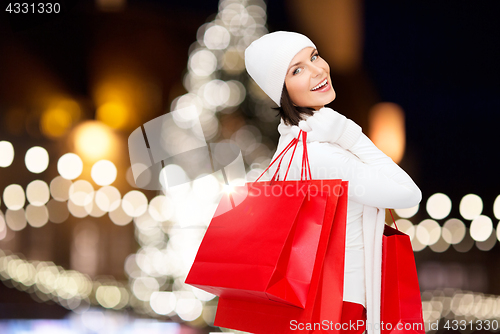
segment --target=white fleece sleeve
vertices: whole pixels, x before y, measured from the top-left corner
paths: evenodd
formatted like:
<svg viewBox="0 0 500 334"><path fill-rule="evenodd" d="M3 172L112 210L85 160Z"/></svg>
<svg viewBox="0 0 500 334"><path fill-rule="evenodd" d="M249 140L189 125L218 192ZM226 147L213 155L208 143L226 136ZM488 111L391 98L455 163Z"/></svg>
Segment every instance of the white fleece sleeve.
<svg viewBox="0 0 500 334"><path fill-rule="evenodd" d="M402 169L389 157L379 150L365 134L361 135L348 151L337 145L328 143L316 142L308 143L308 153L313 179L328 179L339 178L349 181L349 199L365 205L384 208L407 208L415 206L421 201L422 195L420 190L406 172Z"/></svg>

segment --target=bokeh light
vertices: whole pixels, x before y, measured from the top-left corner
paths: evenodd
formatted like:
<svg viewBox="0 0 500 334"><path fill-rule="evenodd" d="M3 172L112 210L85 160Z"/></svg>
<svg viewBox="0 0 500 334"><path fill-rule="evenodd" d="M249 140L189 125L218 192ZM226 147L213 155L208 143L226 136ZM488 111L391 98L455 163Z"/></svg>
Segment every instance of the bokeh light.
<svg viewBox="0 0 500 334"><path fill-rule="evenodd" d="M415 206L410 208L402 209L394 209L394 210L399 217L404 218L410 218L414 216L418 211L419 207L419 203Z"/></svg>
<svg viewBox="0 0 500 334"><path fill-rule="evenodd" d="M114 142L113 141L113 134L110 128L98 121L86 121L79 124L74 130L75 148L79 156L85 160L86 159L95 161L108 156L113 153L112 150Z"/></svg>
<svg viewBox="0 0 500 334"><path fill-rule="evenodd" d="M88 204L84 206L85 209L91 217L100 217L107 213L108 212L103 210L95 203L96 197L94 197L94 200Z"/></svg>
<svg viewBox="0 0 500 334"><path fill-rule="evenodd" d="M147 211L148 207L148 201L145 195L141 192L136 190L132 190L125 195L122 200L122 207L124 212L128 215L132 217L138 217Z"/></svg>
<svg viewBox="0 0 500 334"><path fill-rule="evenodd" d="M192 321L196 319L201 315L203 307L201 301L195 298L192 292L183 291L179 293L178 292L179 296L176 304L175 311L179 316L179 317L185 321Z"/></svg>
<svg viewBox="0 0 500 334"><path fill-rule="evenodd" d="M16 184L11 184L4 189L3 196L3 201L6 207L11 210L18 210L24 207L25 201L25 196L24 189L20 185Z"/></svg>
<svg viewBox="0 0 500 334"><path fill-rule="evenodd" d="M165 194L154 197L148 205L148 198L140 191L129 192L122 198L117 188L110 186L116 179L116 166L112 178L100 177L95 162L102 159L114 161L121 145L111 128L117 129L139 123L143 115L131 111L142 105L129 96L134 93L123 89L117 81L118 86L109 84L106 94L99 92L94 95L97 121L82 122L73 130L68 142L71 153L60 158L56 167L60 176L45 181L51 185L37 190L44 195L36 194L35 183L25 188L29 204L24 211L24 201L17 212L7 211L8 220L19 230L29 224L37 228L50 222L61 223L71 217L100 216L108 212L110 220L116 225L125 226L134 218L136 239L143 248L126 260L125 267L130 279L128 288L113 284L111 277L101 278L93 282L86 276L47 262L30 262L11 256L17 270L13 271L12 282L18 286L32 286L39 300L55 302L78 313L83 326L92 331L101 331L106 328L104 311L88 310L91 305L117 309L128 306L142 315L178 317L184 321L198 320L195 326L204 325L201 317L205 301L211 301L215 296L202 290L187 286L183 282L205 229L193 229L185 233L174 227L193 223L204 227L205 209L193 210L202 206L212 207L207 202L216 201L221 185L210 176L200 177L190 184L166 189ZM176 100L171 106L196 105L196 115L203 127L205 138L214 138L223 130L218 112L229 114L238 110L237 106L245 99L247 92L239 77L244 71L244 50L254 40L267 31L265 27L266 21L265 2L253 0L250 5L221 0L218 17L198 30L198 41L191 46L187 75L184 82L189 92ZM251 144L243 145L245 158L259 168L264 165L269 152L270 142L260 132L238 124L233 140ZM66 134L77 119L69 108L54 104L42 112L40 123L42 133L55 139ZM83 167L93 166L88 173L100 188L95 190L89 182L83 180L75 181L84 174ZM0 240L9 227L5 219L3 230L0 218ZM137 188L129 169L126 178L131 186ZM0 273L4 278L3 262L0 257ZM188 203L177 208L185 199ZM214 310L215 303L207 303ZM191 181L183 170L186 181ZM47 188L54 199L49 199ZM8 239L15 235L9 231ZM204 315L205 322L211 316Z"/></svg>
<svg viewBox="0 0 500 334"><path fill-rule="evenodd" d="M460 213L464 219L471 220L479 216L482 212L483 208L483 204L482 199L477 195L473 194L469 194L464 196L461 200L459 208Z"/></svg>
<svg viewBox="0 0 500 334"><path fill-rule="evenodd" d="M484 241L476 241L476 246L479 250L484 251L489 251L495 246L497 239L497 237L495 231L493 230L489 237Z"/></svg>
<svg viewBox="0 0 500 334"><path fill-rule="evenodd" d="M410 240L413 240L415 236L415 232L416 230L414 225L409 220L405 219L398 219L397 221L396 219L396 224L399 230L400 231L406 234L410 237ZM393 226L394 228L396 227L394 226Z"/></svg>
<svg viewBox="0 0 500 334"><path fill-rule="evenodd" d="M232 80L227 82L227 86L229 87L229 92L230 90L228 101L227 99L226 105L231 107L236 106L237 106L242 103L246 96L246 90L242 83L238 81L234 80Z"/></svg>
<svg viewBox="0 0 500 334"><path fill-rule="evenodd" d="M437 222L431 219L427 219L418 224L416 231L416 237L419 241L421 243L428 246L433 244L437 242L441 235L441 228Z"/></svg>
<svg viewBox="0 0 500 334"><path fill-rule="evenodd" d="M66 202L61 202L54 199L52 199L47 203L47 207L49 216L49 220L54 223L61 223L67 220L69 216L69 214L68 207Z"/></svg>
<svg viewBox="0 0 500 334"><path fill-rule="evenodd" d="M453 245L456 251L463 253L465 253L469 251L474 245L474 241L471 236L469 232L469 229L467 229L463 239L458 243Z"/></svg>
<svg viewBox="0 0 500 334"><path fill-rule="evenodd" d="M129 117L130 111L124 103L116 102L107 102L97 108L96 115L96 119L111 127L115 129L121 129L125 127L129 121Z"/></svg>
<svg viewBox="0 0 500 334"><path fill-rule="evenodd" d="M208 104L207 107L218 107L223 105L229 100L230 94L230 89L227 83L221 80L216 79L209 82L204 85L199 89L203 91L203 97L204 101Z"/></svg>
<svg viewBox="0 0 500 334"><path fill-rule="evenodd" d="M57 138L66 134L73 124L79 120L81 116L81 107L77 102L69 98L61 98L59 97L54 101L50 105L42 114L40 120L40 131L46 136L50 138Z"/></svg>
<svg viewBox="0 0 500 334"><path fill-rule="evenodd" d="M429 197L426 205L426 209L429 215L434 219L442 219L447 217L451 211L452 205L450 198L446 195L442 193L436 193Z"/></svg>
<svg viewBox="0 0 500 334"><path fill-rule="evenodd" d="M109 185L115 181L117 176L117 169L115 165L111 161L107 160L100 160L95 163L92 167L91 172L91 176L95 183L102 186L106 186Z"/></svg>
<svg viewBox="0 0 500 334"><path fill-rule="evenodd" d="M207 76L211 74L216 70L217 66L217 59L215 55L211 51L207 50L199 50L190 55L188 64L190 69L198 76Z"/></svg>
<svg viewBox="0 0 500 334"><path fill-rule="evenodd" d="M14 150L13 146L10 142L6 141L0 141L0 167L7 167L11 165L13 161L14 157Z"/></svg>
<svg viewBox="0 0 500 334"><path fill-rule="evenodd" d="M444 240L443 236L441 235L437 242L429 246L431 250L435 252L436 253L441 253L446 251L450 246L450 244Z"/></svg>
<svg viewBox="0 0 500 334"><path fill-rule="evenodd" d="M3 213L0 210L0 240L4 240L7 235L7 227Z"/></svg>
<svg viewBox="0 0 500 334"><path fill-rule="evenodd" d="M442 228L442 236L444 240L450 244L456 244L460 243L463 239L465 235L467 230L465 225L462 221L458 219L454 218L447 220L444 224Z"/></svg>
<svg viewBox="0 0 500 334"><path fill-rule="evenodd" d="M49 162L49 156L47 151L44 147L36 146L31 148L26 152L25 159L25 163L28 170L33 173L41 173L47 169Z"/></svg>
<svg viewBox="0 0 500 334"><path fill-rule="evenodd" d="M222 67L224 71L230 74L239 74L245 70L245 65L243 56L241 51L240 51L235 47L229 47L225 52L223 56L223 67Z"/></svg>
<svg viewBox="0 0 500 334"><path fill-rule="evenodd" d="M159 291L159 286L158 282L155 278L149 277L139 277L133 281L132 286L132 291L136 298L142 301L150 301L150 298L153 292Z"/></svg>
<svg viewBox="0 0 500 334"><path fill-rule="evenodd" d="M492 220L488 216L478 215L472 222L470 228L470 233L472 238L476 241L484 241L489 238L493 231L493 227Z"/></svg>
<svg viewBox="0 0 500 334"><path fill-rule="evenodd" d="M99 304L105 308L113 308L118 305L121 299L121 292L119 288L115 286L106 286L102 285L97 288L96 293L96 298Z"/></svg>
<svg viewBox="0 0 500 334"><path fill-rule="evenodd" d="M221 184L213 174L208 175L202 175L200 176L192 182L192 193L199 199L210 202L217 202L220 198ZM233 185L235 184L235 180L230 180Z"/></svg>
<svg viewBox="0 0 500 334"><path fill-rule="evenodd" d="M114 210L109 212L109 217L112 222L116 225L120 226L124 226L128 224L132 221L133 217L129 216L123 209L121 205Z"/></svg>
<svg viewBox="0 0 500 334"><path fill-rule="evenodd" d="M102 210L108 212L113 211L120 206L121 202L121 195L118 189L112 186L104 186L97 191L95 197L95 201L97 206Z"/></svg>
<svg viewBox="0 0 500 334"><path fill-rule="evenodd" d="M214 25L209 28L205 31L204 39L204 43L208 49L225 49L229 45L230 39L230 34L227 29L222 26L218 25Z"/></svg>
<svg viewBox="0 0 500 334"><path fill-rule="evenodd" d="M174 311L176 304L176 295L172 292L161 292L157 291L152 293L150 300L150 305L154 312L161 315L167 315L173 311Z"/></svg>
<svg viewBox="0 0 500 334"><path fill-rule="evenodd" d="M72 153L67 153L59 158L57 166L58 171L61 176L67 180L71 180L75 179L80 176L83 170L83 162L80 157L76 154Z"/></svg>
<svg viewBox="0 0 500 334"><path fill-rule="evenodd" d="M50 194L49 187L45 181L39 180L34 180L28 184L26 191L26 196L30 204L36 206L41 206L46 204L50 198Z"/></svg>
<svg viewBox="0 0 500 334"><path fill-rule="evenodd" d="M67 111L63 109L59 108L50 108L52 109L45 110L41 116L40 123L40 129L43 134L48 137L55 138L63 136L68 131L72 124L72 119L71 114Z"/></svg>
<svg viewBox="0 0 500 334"><path fill-rule="evenodd" d="M495 215L496 219L500 220L500 195L498 195L495 200L494 202L493 209L494 217Z"/></svg>
<svg viewBox="0 0 500 334"><path fill-rule="evenodd" d="M77 204L76 204L71 200L67 202L67 206L68 210L72 216L79 218L83 218L88 216L89 215L89 211L84 207L86 206L81 206Z"/></svg>
<svg viewBox="0 0 500 334"><path fill-rule="evenodd" d="M43 226L48 222L49 216L47 208L45 205L39 206L37 206L29 204L26 208L26 212L25 213L27 222L33 227L38 228Z"/></svg>
<svg viewBox="0 0 500 334"><path fill-rule="evenodd" d="M79 206L84 206L92 202L94 195L94 190L92 185L88 181L84 180L78 180L72 184L69 189L69 197L70 201Z"/></svg>
<svg viewBox="0 0 500 334"><path fill-rule="evenodd" d="M25 216L25 212L23 208L22 208L18 210L13 210L9 209L6 211L5 218L6 223L9 228L13 231L19 231L25 228L27 224L26 218Z"/></svg>
<svg viewBox="0 0 500 334"><path fill-rule="evenodd" d="M69 191L72 184L71 180L66 179L61 176L57 176L51 181L50 186L50 190L52 197L58 201L67 201L69 198Z"/></svg>
<svg viewBox="0 0 500 334"><path fill-rule="evenodd" d="M149 213L153 219L159 222L165 221L169 219L173 216L174 210L174 206L172 200L163 195L158 195L151 200L148 209Z"/></svg>
<svg viewBox="0 0 500 334"><path fill-rule="evenodd" d="M370 137L376 146L398 164L400 162L404 154L406 142L405 136L405 117L403 109L395 103L383 102L373 106L369 113L370 131Z"/></svg>

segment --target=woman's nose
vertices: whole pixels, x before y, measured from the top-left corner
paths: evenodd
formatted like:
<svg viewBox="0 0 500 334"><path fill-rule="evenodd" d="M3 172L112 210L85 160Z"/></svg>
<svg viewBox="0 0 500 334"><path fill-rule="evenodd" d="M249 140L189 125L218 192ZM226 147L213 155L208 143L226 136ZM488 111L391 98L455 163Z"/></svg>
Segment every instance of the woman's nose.
<svg viewBox="0 0 500 334"><path fill-rule="evenodd" d="M320 67L315 65L311 65L311 72L315 77L321 75L323 71L324 70Z"/></svg>

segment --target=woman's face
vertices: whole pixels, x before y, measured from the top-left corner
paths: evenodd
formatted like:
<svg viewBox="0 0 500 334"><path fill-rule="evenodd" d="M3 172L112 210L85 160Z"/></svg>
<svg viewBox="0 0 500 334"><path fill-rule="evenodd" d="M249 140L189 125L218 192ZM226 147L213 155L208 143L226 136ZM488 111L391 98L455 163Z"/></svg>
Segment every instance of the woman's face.
<svg viewBox="0 0 500 334"><path fill-rule="evenodd" d="M307 47L302 50L292 59L285 78L285 83L290 97L295 106L308 107L318 110L335 99L336 95L331 83L330 72L329 66L323 59L319 57L318 52L313 47Z"/></svg>

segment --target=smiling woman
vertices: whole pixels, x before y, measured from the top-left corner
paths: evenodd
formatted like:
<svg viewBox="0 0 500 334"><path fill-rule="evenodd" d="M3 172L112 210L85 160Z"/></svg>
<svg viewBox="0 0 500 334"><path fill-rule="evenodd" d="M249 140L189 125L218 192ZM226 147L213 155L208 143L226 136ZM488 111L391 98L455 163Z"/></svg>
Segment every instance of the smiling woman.
<svg viewBox="0 0 500 334"><path fill-rule="evenodd" d="M319 55L316 47L310 39L298 33L280 31L265 35L251 44L245 51L245 62L248 73L278 106L281 118L278 130L281 136L272 161L295 139L301 141L300 130L307 132L307 153L313 180L338 179L349 181L346 232L343 293L340 297L332 292L324 299L333 300L341 297L342 311L336 320L344 322L361 321L365 324L381 324L381 316L381 285L382 237L385 224L385 208L406 208L415 206L420 202L422 194L410 176L374 145L357 124L335 111L324 106L337 97L330 78L330 67ZM278 175L287 175L287 180L302 180L301 159L291 159L291 150L284 155L281 166L272 165L269 169L269 175L275 175L276 169L280 168ZM293 154L302 157L302 145L297 145ZM381 330L372 327L367 329L368 334L378 334ZM363 326L348 332L352 334L364 332ZM330 268L325 259L324 268Z"/></svg>

